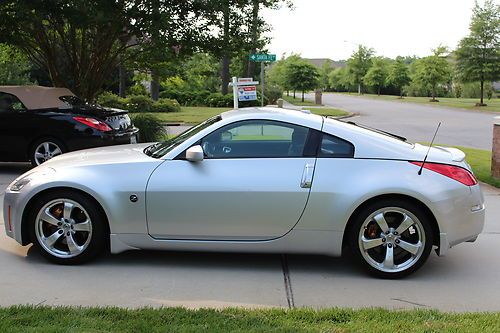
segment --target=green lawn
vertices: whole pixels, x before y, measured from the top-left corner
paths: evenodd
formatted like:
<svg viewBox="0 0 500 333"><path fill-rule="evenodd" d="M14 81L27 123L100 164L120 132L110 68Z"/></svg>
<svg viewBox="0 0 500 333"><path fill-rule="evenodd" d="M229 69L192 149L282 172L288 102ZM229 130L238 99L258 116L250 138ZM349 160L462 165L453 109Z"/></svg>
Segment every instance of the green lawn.
<svg viewBox="0 0 500 333"><path fill-rule="evenodd" d="M306 109L311 111L314 115L315 114L323 116L328 116L337 117L349 115L349 112L344 111L339 109L326 107L305 107L301 109Z"/></svg>
<svg viewBox="0 0 500 333"><path fill-rule="evenodd" d="M480 107L476 107L475 104L479 102L479 99L463 98L450 98L438 97L439 102L430 102L430 97L405 97L401 99L396 96L388 95L382 95L378 96L373 94L365 94L360 96L356 93L349 93L349 95L356 96L363 98L370 98L374 99L395 101L404 103L405 102L418 103L431 105L436 106L441 106L467 109L481 111L500 112L500 98L492 98L491 100L485 99L484 102L487 106Z"/></svg>
<svg viewBox="0 0 500 333"><path fill-rule="evenodd" d="M292 104L299 106L319 106L313 102L306 100L303 103L301 100L300 94L295 95L300 97L294 99L292 95L288 96L285 93L282 98L286 101Z"/></svg>
<svg viewBox="0 0 500 333"><path fill-rule="evenodd" d="M396 311L377 309L367 309L357 310L336 308L319 310L303 309L288 310L280 309L249 310L243 309L232 309L216 310L210 309L190 310L182 308L168 308L156 309L144 308L135 310L114 308L40 307L23 306L19 307L0 308L0 332L171 332L341 332L500 332L500 313L445 313L432 310L418 310Z"/></svg>
<svg viewBox="0 0 500 333"><path fill-rule="evenodd" d="M200 107L182 107L180 112L160 113L150 113L158 117L161 121L168 122L196 124L202 122L202 121L220 113L230 110L232 108L222 108ZM343 116L348 114L347 112L340 110L332 108L313 108L309 108L312 113L327 116Z"/></svg>
<svg viewBox="0 0 500 333"><path fill-rule="evenodd" d="M226 111L231 110L231 108L225 108L203 107L181 107L181 112L157 113L151 113L156 116L161 120L165 122L176 122L189 123L196 124L201 122L206 119Z"/></svg>

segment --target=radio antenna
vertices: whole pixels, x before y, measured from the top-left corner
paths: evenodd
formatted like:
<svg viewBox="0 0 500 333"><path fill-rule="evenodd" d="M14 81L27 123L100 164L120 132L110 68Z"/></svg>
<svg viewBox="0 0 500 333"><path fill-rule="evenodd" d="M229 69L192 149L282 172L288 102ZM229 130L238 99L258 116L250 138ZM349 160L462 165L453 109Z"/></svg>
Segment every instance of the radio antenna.
<svg viewBox="0 0 500 333"><path fill-rule="evenodd" d="M440 121L437 127L433 137L426 154L420 168L418 172L418 175L421 175L422 173L423 168L426 161L428 157L428 155L430 151L435 139L441 125L441 123Z"/></svg>

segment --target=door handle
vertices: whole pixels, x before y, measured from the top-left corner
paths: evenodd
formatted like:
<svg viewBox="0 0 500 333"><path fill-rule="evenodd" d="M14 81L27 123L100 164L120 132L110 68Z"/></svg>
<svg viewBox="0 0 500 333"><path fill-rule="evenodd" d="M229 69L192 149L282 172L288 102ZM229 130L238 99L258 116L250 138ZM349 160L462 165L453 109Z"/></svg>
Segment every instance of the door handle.
<svg viewBox="0 0 500 333"><path fill-rule="evenodd" d="M304 168L304 170L302 175L301 184L300 183L301 188L310 188L312 184L314 167L314 164L311 164L307 163Z"/></svg>

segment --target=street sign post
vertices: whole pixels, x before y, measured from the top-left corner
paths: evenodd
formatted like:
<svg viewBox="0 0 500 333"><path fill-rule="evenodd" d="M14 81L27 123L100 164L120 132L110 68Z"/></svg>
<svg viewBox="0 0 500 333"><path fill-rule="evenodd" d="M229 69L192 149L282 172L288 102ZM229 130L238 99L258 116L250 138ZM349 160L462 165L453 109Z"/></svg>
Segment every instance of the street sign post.
<svg viewBox="0 0 500 333"><path fill-rule="evenodd" d="M276 60L276 55L274 54L250 54L249 56L249 60L255 62L275 62Z"/></svg>
<svg viewBox="0 0 500 333"><path fill-rule="evenodd" d="M253 54L249 54L249 60L255 62L260 62L261 64L261 81L262 85L261 86L262 90L262 94L261 98L262 98L261 102L261 106L264 106L264 76L265 78L264 72L265 62L275 62L276 60L276 55L274 54L270 54L257 53Z"/></svg>

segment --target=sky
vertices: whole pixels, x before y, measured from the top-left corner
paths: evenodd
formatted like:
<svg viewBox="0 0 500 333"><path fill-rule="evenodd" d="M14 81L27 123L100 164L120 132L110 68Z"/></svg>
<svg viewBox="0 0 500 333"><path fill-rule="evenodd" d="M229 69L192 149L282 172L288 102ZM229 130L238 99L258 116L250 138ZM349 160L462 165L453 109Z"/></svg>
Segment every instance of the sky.
<svg viewBox="0 0 500 333"><path fill-rule="evenodd" d="M430 55L431 49L442 44L454 50L460 39L467 36L474 0L293 0L294 9L265 10L263 14L267 22L272 25L272 31L267 35L273 39L267 49L279 57L283 54L297 53L306 58L329 58L335 60L347 59L360 43L375 49L376 55L394 58L398 55L415 55L420 57Z"/></svg>

